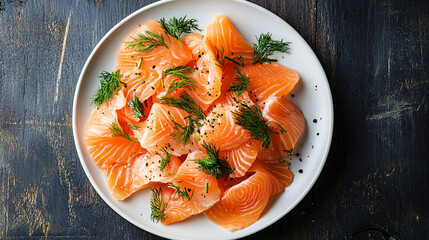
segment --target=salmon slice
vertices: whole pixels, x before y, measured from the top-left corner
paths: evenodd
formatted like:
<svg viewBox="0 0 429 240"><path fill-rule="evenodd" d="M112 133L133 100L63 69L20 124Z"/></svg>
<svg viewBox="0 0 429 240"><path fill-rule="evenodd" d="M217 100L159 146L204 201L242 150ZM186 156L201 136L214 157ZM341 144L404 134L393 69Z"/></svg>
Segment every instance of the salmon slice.
<svg viewBox="0 0 429 240"><path fill-rule="evenodd" d="M192 57L194 61L195 66L195 70L192 76L196 81L197 89L192 91L188 91L192 98L201 106L203 110L206 110L210 104L220 96L222 72L222 69L218 65L215 60L216 57L210 48L206 43L201 35L196 33L192 33L184 37L183 40L192 52Z"/></svg>
<svg viewBox="0 0 429 240"><path fill-rule="evenodd" d="M158 91L158 93L166 91L161 86L162 73L169 68L184 65L193 59L191 52L184 43L171 36L167 35L159 23L153 20L150 20L141 25L130 33L124 40L117 56L117 64L116 69L121 71L122 77L122 81L126 82L128 91L123 89L127 97L129 93L134 94L135 91L140 101L143 101ZM148 53L139 50L139 46L133 47L129 46L132 41L139 38L139 35L148 35L147 30L162 37L166 46L158 46Z"/></svg>
<svg viewBox="0 0 429 240"><path fill-rule="evenodd" d="M297 72L280 64L276 63L265 63L261 64L249 64L244 66L244 68L240 68L240 70L245 76L249 78L250 82L248 89L249 94L253 101L263 107L263 103L271 96L283 96L288 94L296 85L300 78Z"/></svg>
<svg viewBox="0 0 429 240"><path fill-rule="evenodd" d="M289 163L286 161L280 161L279 159L275 160L261 160L257 160L262 163L265 168L271 173L273 179L272 181L276 182L272 191L271 196L277 195L279 193L283 192L285 188L289 186L292 182L294 177L294 174L290 171L289 167Z"/></svg>
<svg viewBox="0 0 429 240"><path fill-rule="evenodd" d="M121 90L111 100L103 104L93 112L88 122L85 134L85 141L89 155L96 165L98 167L104 167L116 163L125 163L139 154L145 151L138 142L133 142L121 137L114 137L112 134L112 124L118 123L118 118L116 110L124 107L126 103L125 98ZM134 138L131 131L130 138ZM119 125L120 129L124 127Z"/></svg>
<svg viewBox="0 0 429 240"><path fill-rule="evenodd" d="M282 133L279 135L276 134L272 136L273 141L272 144L276 144L279 149L282 156L290 155L299 139L300 139L305 129L305 119L303 115L299 109L292 103L283 97L270 97L266 102L265 106L262 112L265 119L267 119L268 123L272 125L276 131ZM282 130L277 126L280 125L286 132L280 131Z"/></svg>
<svg viewBox="0 0 429 240"><path fill-rule="evenodd" d="M172 121L174 121L183 126L187 125L189 121L187 117L189 114L185 111L177 108L162 104L154 103L148 117L145 122L141 123L139 129L134 131L142 147L153 152L159 152L163 148L167 148L167 151L178 156L190 153L197 148L193 146L193 142L191 141L185 145L177 142L172 134L178 131L173 128L177 125Z"/></svg>
<svg viewBox="0 0 429 240"><path fill-rule="evenodd" d="M141 60L142 61L141 65L151 68L161 74L165 70L171 67L183 65L192 60L192 56L190 51L187 46L175 38L166 34L160 24L157 21L151 20L140 25L129 34L124 40L117 56L117 69L121 69L122 74L130 71L134 71L138 66ZM163 46L158 46L149 53L145 53L142 51L138 51L138 47L130 47L129 43L139 38L139 34L147 35L147 31L163 36L163 40L167 47Z"/></svg>
<svg viewBox="0 0 429 240"><path fill-rule="evenodd" d="M194 160L207 156L204 152L197 151L188 155L187 159L183 163L177 172L172 182L174 185L187 192L190 197L190 201L188 198L179 196L176 191L172 191L171 187L163 186L163 196L164 202L168 202L165 210L166 218L162 223L165 224L169 224L180 221L193 215L200 213L214 205L220 198L221 191L220 191L217 180L202 171L198 169L198 165Z"/></svg>
<svg viewBox="0 0 429 240"><path fill-rule="evenodd" d="M224 15L219 15L208 25L205 31L206 33L206 41L207 45L211 47L212 51L215 52L217 47L220 50L224 49L224 56L232 58L236 57L241 56L248 62L252 62L254 52L253 47L248 44L238 32L228 18Z"/></svg>
<svg viewBox="0 0 429 240"><path fill-rule="evenodd" d="M254 172L254 174L238 184L227 189L224 193L220 201L211 208L204 212L205 216L210 220L231 232L249 226L257 221L265 208L272 193L278 183L273 181L273 177L262 165L256 162L249 170L249 172Z"/></svg>
<svg viewBox="0 0 429 240"><path fill-rule="evenodd" d="M154 153L149 153L145 154L141 154L134 159L130 159L125 163L113 164L102 168L109 189L115 199L119 200L123 200L138 190L152 185L159 182L164 183L171 181L173 178L175 173L181 165L181 161L175 156L171 156L170 162L161 171L159 167L161 162L161 156Z"/></svg>
<svg viewBox="0 0 429 240"><path fill-rule="evenodd" d="M260 145L261 145L260 141L254 140L252 139L242 144L237 147L224 151L220 151L220 157L224 157L233 170L233 173L229 176L234 177L240 177L244 176L255 160L258 154Z"/></svg>
<svg viewBox="0 0 429 240"><path fill-rule="evenodd" d="M252 138L249 132L234 122L232 111L236 109L235 107L231 106L221 107L223 106L216 106L207 117L207 120L203 121L203 125L200 129L200 135L199 148L203 149L201 145L204 142L208 143L212 143L221 150L227 150L238 146L248 141Z"/></svg>

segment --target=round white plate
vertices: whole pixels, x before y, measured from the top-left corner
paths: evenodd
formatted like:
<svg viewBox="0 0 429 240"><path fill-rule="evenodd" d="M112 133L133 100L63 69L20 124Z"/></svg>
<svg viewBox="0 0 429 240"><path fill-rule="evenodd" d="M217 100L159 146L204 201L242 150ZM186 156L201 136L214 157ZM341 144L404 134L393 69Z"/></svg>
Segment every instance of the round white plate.
<svg viewBox="0 0 429 240"><path fill-rule="evenodd" d="M110 30L97 45L89 57L80 75L75 94L73 110L73 130L76 147L83 167L90 181L98 193L111 208L134 225L159 236L176 239L231 239L243 237L256 232L270 225L288 213L303 198L313 185L320 173L327 157L331 141L333 129L333 111L332 98L327 78L321 65L314 53L301 36L289 25L276 15L263 8L251 3L243 1L221 0L214 1L208 0L181 0L179 1L162 1L147 6L135 12L123 20ZM254 224L244 229L230 233L206 219L203 214L191 217L182 222L166 226L151 222L149 218L150 212L149 202L150 196L150 189L140 191L125 201L118 201L113 198L107 188L101 171L97 168L88 155L84 141L84 135L86 124L92 110L90 106L91 97L99 84L97 77L102 70L113 71L116 64L116 55L124 38L138 25L150 19L158 20L162 17L169 18L173 16L180 17L186 15L199 21L199 28L203 29L219 14L225 14L232 22L245 39L250 43L255 42L255 35L268 32L272 33L274 39L282 39L291 43L291 55L282 54L276 55L280 63L296 70L301 75L301 81L287 98L300 108L305 116L307 125L305 133L295 149L293 156L287 158L291 163L291 169L295 175L293 183L282 193L272 199L260 219Z"/></svg>

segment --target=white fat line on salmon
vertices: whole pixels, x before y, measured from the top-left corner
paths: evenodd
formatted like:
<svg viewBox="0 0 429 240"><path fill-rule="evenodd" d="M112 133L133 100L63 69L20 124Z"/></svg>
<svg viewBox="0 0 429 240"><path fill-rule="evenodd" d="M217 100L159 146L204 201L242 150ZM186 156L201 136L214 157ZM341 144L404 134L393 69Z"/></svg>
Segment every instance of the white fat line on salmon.
<svg viewBox="0 0 429 240"><path fill-rule="evenodd" d="M63 42L62 49L59 66L57 77L56 85L56 89L55 93L54 102L55 103L58 101L59 85L62 73L62 68L65 52L67 39L69 28L71 15L71 11L70 13L67 20L64 36Z"/></svg>

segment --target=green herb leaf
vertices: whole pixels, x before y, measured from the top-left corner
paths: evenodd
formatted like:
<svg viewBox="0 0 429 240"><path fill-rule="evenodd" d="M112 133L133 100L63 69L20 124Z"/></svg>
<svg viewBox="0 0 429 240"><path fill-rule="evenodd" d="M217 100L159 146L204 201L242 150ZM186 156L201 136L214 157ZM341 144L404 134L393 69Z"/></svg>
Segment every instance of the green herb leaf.
<svg viewBox="0 0 429 240"><path fill-rule="evenodd" d="M166 22L165 18L161 18L159 22L167 34L168 34L179 40L180 40L180 36L184 33L191 33L194 31L200 31L202 30L198 28L197 20L195 19L186 19L186 16L179 18L172 17L167 21Z"/></svg>
<svg viewBox="0 0 429 240"><path fill-rule="evenodd" d="M195 70L191 67L187 65L186 66L182 66L174 67L168 69L164 71L164 76L169 76L174 78L167 91L165 95L166 96L171 93L181 88L185 88L189 90L195 90L197 89L196 82L194 78L188 75L188 74L192 74Z"/></svg>
<svg viewBox="0 0 429 240"><path fill-rule="evenodd" d="M149 53L155 49L155 48L163 46L169 49L169 47L165 44L163 34L159 35L153 32L149 31L145 31L145 34L138 34L136 38L133 37L133 40L129 42L126 42L127 44L126 48L133 48L136 50L134 51L142 52L145 54Z"/></svg>
<svg viewBox="0 0 429 240"><path fill-rule="evenodd" d="M164 155L159 154L157 155L160 155L161 159L160 165L159 167L160 171L164 171L162 170L170 163L172 154L168 152L166 147L165 147L161 149L164 153Z"/></svg>
<svg viewBox="0 0 429 240"><path fill-rule="evenodd" d="M138 64L138 68L139 70L142 64L143 58L143 57L141 57Z"/></svg>
<svg viewBox="0 0 429 240"><path fill-rule="evenodd" d="M225 56L225 60L226 59L240 66L244 67L244 58L243 60L242 56L238 56L236 61L235 59L234 59L227 56Z"/></svg>
<svg viewBox="0 0 429 240"><path fill-rule="evenodd" d="M134 140L130 138L128 133L120 126L118 122L115 122L111 124L110 130L112 134L112 137L122 137L130 141L135 142L139 142L138 140Z"/></svg>
<svg viewBox="0 0 429 240"><path fill-rule="evenodd" d="M268 125L266 120L263 117L262 113L260 109L257 105L247 106L246 104L239 102L240 105L238 110L232 112L235 123L241 126L245 129L249 131L251 135L254 139L262 141L262 147L268 150L268 147L271 142L271 134L275 133L272 127Z"/></svg>
<svg viewBox="0 0 429 240"><path fill-rule="evenodd" d="M192 118L191 120L189 116L186 118L189 118L189 121L187 125L183 126L175 121L174 120L170 120L175 124L174 128L176 131L170 135L174 137L174 138L178 143L184 145L188 144L191 134L193 133L195 129L194 124Z"/></svg>
<svg viewBox="0 0 429 240"><path fill-rule="evenodd" d="M193 190L191 195L189 195L190 189L185 187L183 187L183 190L179 189L181 188L175 185L171 182L166 183L177 190L176 191L180 197L185 198L187 198L189 202L192 198L194 193L194 190Z"/></svg>
<svg viewBox="0 0 429 240"><path fill-rule="evenodd" d="M140 119L141 117L145 117L145 114L143 105L138 99L136 94L134 94L133 98L128 102L128 106L131 107L132 112L135 117Z"/></svg>
<svg viewBox="0 0 429 240"><path fill-rule="evenodd" d="M167 217L165 213L165 209L166 209L168 203L164 202L163 199L162 188L153 187L152 190L152 196L150 202L151 213L150 217L151 221L155 222L164 221Z"/></svg>
<svg viewBox="0 0 429 240"><path fill-rule="evenodd" d="M222 45L221 49L218 49L216 45L215 47L216 53L216 58L214 60L218 62L220 64L215 64L219 67L223 68L224 66L225 61L224 52L224 48Z"/></svg>
<svg viewBox="0 0 429 240"><path fill-rule="evenodd" d="M273 55L276 51L289 54L290 50L289 46L290 42L283 42L283 40L277 41L279 40L273 40L270 33L264 33L266 34L261 34L257 39L257 44L253 44L254 46L254 55L253 64L257 63L268 62L275 62L278 60L269 58L272 54Z"/></svg>
<svg viewBox="0 0 429 240"><path fill-rule="evenodd" d="M118 70L115 72L110 73L106 71L101 72L101 73L98 77L101 85L93 96L91 104L97 107L99 107L104 103L110 100L114 95L118 94L118 93L120 89L120 84L123 84L126 88L127 84L121 81L120 80L120 71Z"/></svg>
<svg viewBox="0 0 429 240"><path fill-rule="evenodd" d="M201 119L206 121L206 117L203 110L202 109L191 97L188 93L184 92L182 92L178 100L171 98L164 98L159 101L159 103L163 104L167 104L167 105L176 107L181 109L184 110L190 114L190 115L195 117L197 121Z"/></svg>
<svg viewBox="0 0 429 240"><path fill-rule="evenodd" d="M203 142L202 145L206 151L208 155L208 156L201 159L198 159L194 161L201 166L198 166L198 170L199 169L213 177L218 179L224 176L226 176L233 172L230 166L226 160L224 159L226 158L220 158L219 153L219 149L216 148L214 144L210 143Z"/></svg>
<svg viewBox="0 0 429 240"><path fill-rule="evenodd" d="M208 193L209 183L207 181L206 186L206 193Z"/></svg>
<svg viewBox="0 0 429 240"><path fill-rule="evenodd" d="M133 130L137 130L141 128L140 126L133 125L129 123L126 124Z"/></svg>
<svg viewBox="0 0 429 240"><path fill-rule="evenodd" d="M243 74L240 72L238 68L235 69L238 75L236 76L232 86L230 87L228 91L235 91L238 97L248 88L250 83L249 78L248 78Z"/></svg>

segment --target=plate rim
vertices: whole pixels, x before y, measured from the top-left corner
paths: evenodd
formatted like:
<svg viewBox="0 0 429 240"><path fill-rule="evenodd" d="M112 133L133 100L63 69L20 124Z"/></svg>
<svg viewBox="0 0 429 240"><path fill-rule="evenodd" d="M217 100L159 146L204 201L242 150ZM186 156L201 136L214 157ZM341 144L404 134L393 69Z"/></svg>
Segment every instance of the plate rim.
<svg viewBox="0 0 429 240"><path fill-rule="evenodd" d="M107 205L119 215L123 218L137 227L143 230L165 238L172 238L177 239L177 237L165 233L151 228L140 223L131 218L124 212L113 204L101 190L97 185L88 168L84 160L82 149L80 148L77 130L77 119L76 115L77 111L77 103L84 75L90 63L104 41L109 37L121 26L133 17L154 7L172 2L179 1L177 0L161 0L147 5L135 11L116 24L101 38L88 57L81 71L75 90L73 102L72 120L73 136L75 145L81 165L92 186ZM228 239L234 239L246 237L262 230L273 224L286 215L299 204L312 188L320 175L327 160L332 142L334 127L334 108L332 94L329 82L320 60L304 38L288 23L276 14L254 3L243 0L229 0L231 1L247 5L260 11L267 15L276 19L289 26L296 34L303 44L311 50L310 53L317 61L316 66L323 74L320 76L322 81L326 86L328 105L330 112L330 116L329 132L326 146L323 152L322 160L319 165L316 172L305 189L293 204L292 204L281 214L276 217L269 220L258 228L244 232L233 238L225 238Z"/></svg>

